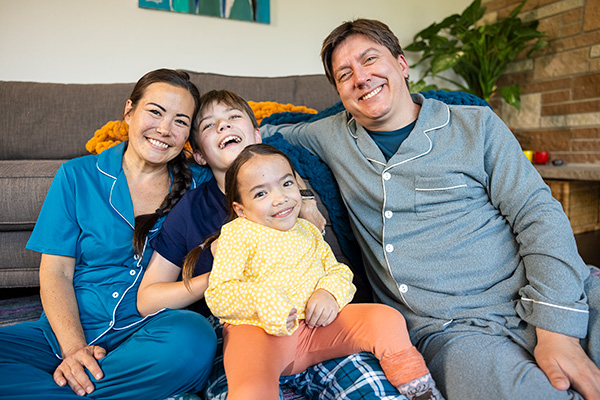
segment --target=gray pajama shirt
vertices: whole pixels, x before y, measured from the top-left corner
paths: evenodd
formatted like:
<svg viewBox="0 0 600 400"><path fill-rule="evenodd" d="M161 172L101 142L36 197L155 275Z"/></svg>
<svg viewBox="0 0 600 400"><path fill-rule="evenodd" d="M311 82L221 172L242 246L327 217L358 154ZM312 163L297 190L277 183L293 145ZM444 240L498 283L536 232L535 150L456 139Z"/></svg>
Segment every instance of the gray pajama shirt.
<svg viewBox="0 0 600 400"><path fill-rule="evenodd" d="M600 328L597 324L600 301L600 279L591 275L578 253L568 219L506 125L488 107L451 105L413 93L413 101L422 105L416 127L388 162L367 132L345 111L312 123L260 127L264 137L279 131L291 143L306 148L326 162L334 174L350 216L351 224L367 262L367 273L377 299L400 310L406 317L412 340L424 355L435 378L449 399L512 398L580 398L576 392L556 392L533 361L536 327L581 338L589 337L583 344L597 365L600 359Z"/></svg>

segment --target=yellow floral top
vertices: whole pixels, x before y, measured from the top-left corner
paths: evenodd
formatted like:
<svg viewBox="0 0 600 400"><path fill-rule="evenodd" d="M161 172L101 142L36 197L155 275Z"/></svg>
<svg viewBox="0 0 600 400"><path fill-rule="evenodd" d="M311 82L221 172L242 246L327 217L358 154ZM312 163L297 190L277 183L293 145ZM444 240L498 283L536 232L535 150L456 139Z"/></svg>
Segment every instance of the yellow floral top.
<svg viewBox="0 0 600 400"><path fill-rule="evenodd" d="M313 292L318 289L325 289L333 295L341 309L350 302L356 290L352 282L353 275L349 267L337 261L331 249L315 226L309 222L299 218L296 224L288 231L282 231L261 225L243 218L237 218L222 227L212 269L209 280L209 286L205 293L206 302L214 315L220 318L221 323L254 325L263 328L267 333L280 336L290 335L298 328L298 321L290 331L286 326L286 320L293 307L298 310L298 319L305 319L305 307Z"/></svg>

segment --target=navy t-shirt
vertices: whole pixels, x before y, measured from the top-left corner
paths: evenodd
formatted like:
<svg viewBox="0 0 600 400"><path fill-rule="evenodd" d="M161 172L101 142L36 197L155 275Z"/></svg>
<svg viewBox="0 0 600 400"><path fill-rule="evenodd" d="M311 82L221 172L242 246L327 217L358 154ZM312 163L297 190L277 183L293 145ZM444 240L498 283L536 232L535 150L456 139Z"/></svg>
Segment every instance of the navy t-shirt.
<svg viewBox="0 0 600 400"><path fill-rule="evenodd" d="M396 153L403 142L410 134L416 124L416 119L414 122L400 129L388 132L375 131L367 130L384 155L388 162Z"/></svg>
<svg viewBox="0 0 600 400"><path fill-rule="evenodd" d="M209 181L202 184L196 188L187 192L170 212L164 222L160 232L150 243L153 249L166 259L177 266L182 267L185 258L188 253L203 242L205 238L219 231L222 225L228 221L227 209L224 195L219 188L214 177ZM212 253L208 250L202 252L195 266L194 276L203 274L212 270L213 258ZM211 314L202 299L201 301L189 307L206 316Z"/></svg>

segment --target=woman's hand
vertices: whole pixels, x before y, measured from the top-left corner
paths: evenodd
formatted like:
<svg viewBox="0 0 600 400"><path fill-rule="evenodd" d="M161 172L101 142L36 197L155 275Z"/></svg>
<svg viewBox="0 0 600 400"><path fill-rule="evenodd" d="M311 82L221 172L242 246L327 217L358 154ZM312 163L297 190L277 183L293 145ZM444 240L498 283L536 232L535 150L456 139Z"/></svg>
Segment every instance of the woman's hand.
<svg viewBox="0 0 600 400"><path fill-rule="evenodd" d="M334 296L324 289L317 289L311 296L306 306L305 313L305 322L310 328L327 326L334 321L340 311L339 306Z"/></svg>
<svg viewBox="0 0 600 400"><path fill-rule="evenodd" d="M77 395L82 396L86 394L91 394L95 389L93 384L86 373L85 369L89 370L96 380L102 379L104 375L97 361L106 356L106 350L98 346L85 346L77 351L64 357L62 363L58 366L53 375L54 381L60 386L64 386L68 383L70 387Z"/></svg>

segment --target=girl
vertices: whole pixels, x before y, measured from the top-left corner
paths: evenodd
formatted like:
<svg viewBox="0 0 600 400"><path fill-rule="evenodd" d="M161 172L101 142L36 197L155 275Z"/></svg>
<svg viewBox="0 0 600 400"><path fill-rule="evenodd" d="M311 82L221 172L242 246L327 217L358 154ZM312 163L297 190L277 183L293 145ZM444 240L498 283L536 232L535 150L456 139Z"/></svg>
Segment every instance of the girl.
<svg viewBox="0 0 600 400"><path fill-rule="evenodd" d="M277 149L265 144L255 144L245 148L228 169L225 178L225 190L232 220L222 227L217 246L211 244L215 258L205 298L212 312L224 325L224 361L229 389L228 399L276 399L278 395L278 380L281 375L295 374L321 361L362 351L370 351L377 356L387 377L408 398L442 399L422 358L410 341L403 317L393 308L376 304L349 304L355 291L350 269L337 261L317 228L298 216L302 199L296 181L296 175L289 159ZM184 281L188 282L198 255L211 242L207 242L189 254L183 268ZM384 320L387 328L381 329Z"/></svg>

